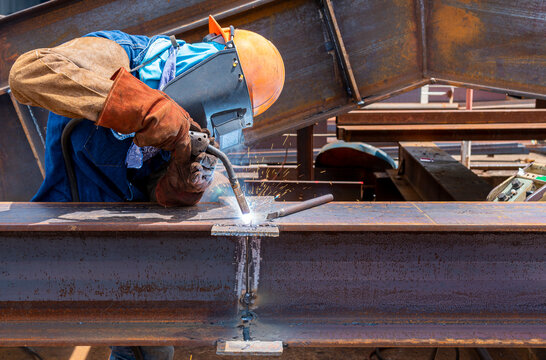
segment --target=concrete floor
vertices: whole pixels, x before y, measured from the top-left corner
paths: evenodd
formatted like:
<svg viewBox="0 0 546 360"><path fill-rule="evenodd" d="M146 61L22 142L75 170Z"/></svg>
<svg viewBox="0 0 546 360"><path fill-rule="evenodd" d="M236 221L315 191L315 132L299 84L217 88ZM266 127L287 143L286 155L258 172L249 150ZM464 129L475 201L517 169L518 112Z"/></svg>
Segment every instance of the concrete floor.
<svg viewBox="0 0 546 360"><path fill-rule="evenodd" d="M375 356L369 357L375 349L371 348L286 348L282 357L223 357L215 355L215 347L186 348L176 347L174 360L213 360L217 359L246 360L250 359L263 360L325 360L329 359L360 360L380 360ZM381 350L381 356L386 360L456 360L456 353L454 348L441 348L437 351L433 348L389 348ZM109 355L109 349L105 347L91 347L87 353L81 347L78 352L72 347L34 347L33 349L45 360L107 360ZM546 360L546 349L514 348L516 349L487 349L493 360ZM0 360L38 360L19 348L0 347ZM481 360L478 354L473 348L459 348L460 360Z"/></svg>

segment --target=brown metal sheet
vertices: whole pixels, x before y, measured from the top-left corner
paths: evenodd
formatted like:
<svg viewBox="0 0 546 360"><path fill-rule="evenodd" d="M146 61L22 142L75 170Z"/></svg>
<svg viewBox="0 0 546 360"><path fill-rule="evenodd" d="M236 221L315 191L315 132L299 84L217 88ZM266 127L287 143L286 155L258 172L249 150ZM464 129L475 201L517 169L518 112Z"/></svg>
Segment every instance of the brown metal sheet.
<svg viewBox="0 0 546 360"><path fill-rule="evenodd" d="M544 3L528 0L515 3L507 1L439 0L389 1L340 0L331 2L357 85L367 104L430 82L432 77L438 82L489 88L540 97L546 96L544 83L546 54L541 42L546 28L546 11ZM136 7L130 0L84 0L76 2L55 1L0 20L0 46L3 50L0 65L0 84L5 89L9 68L19 54L34 48L48 47L95 30L116 28L129 32L149 35L161 33L173 34L190 41L199 41L206 32L206 15L217 14L221 22L256 31L270 39L277 45L286 65L286 84L280 98L266 113L256 119L255 126L245 132L247 141L251 142L292 129L300 128L319 120L353 109L355 105L347 91L347 85L332 46L332 39L320 10L321 3L309 0L283 1L227 1L169 2L153 0Z"/></svg>
<svg viewBox="0 0 546 360"><path fill-rule="evenodd" d="M333 1L334 8L355 76L361 95L365 98L380 94L385 94L423 80L422 71L421 47L417 14L418 1L401 1L391 0L385 1L351 0Z"/></svg>
<svg viewBox="0 0 546 360"><path fill-rule="evenodd" d="M429 78L444 79L451 82L503 89L512 89L516 91L545 96L546 60L546 49L543 45L546 31L546 5L544 1L527 0L521 1L475 0L425 0L426 35L427 51L426 50L427 65L425 76Z"/></svg>

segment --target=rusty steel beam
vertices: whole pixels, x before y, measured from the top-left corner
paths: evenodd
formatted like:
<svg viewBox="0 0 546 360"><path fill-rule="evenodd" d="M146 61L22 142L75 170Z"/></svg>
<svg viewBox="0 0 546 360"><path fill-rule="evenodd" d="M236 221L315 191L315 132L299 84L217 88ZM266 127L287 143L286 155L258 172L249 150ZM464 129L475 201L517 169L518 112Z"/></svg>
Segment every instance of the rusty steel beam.
<svg viewBox="0 0 546 360"><path fill-rule="evenodd" d="M251 143L263 138L302 127L355 108L359 102L347 94L347 85L355 89L352 94L360 93L362 103L369 104L429 83L443 83L513 93L535 98L546 98L546 88L542 79L546 77L546 49L541 45L546 26L546 6L530 0L515 3L508 1L416 0L404 2L392 0L380 2L346 0L328 1L324 12L323 2L311 0L282 1L260 0L249 1L237 0L224 1L202 0L193 3L150 0L137 7L129 0L52 1L24 12L0 19L0 45L3 50L0 63L0 87L6 89L8 71L18 55L35 48L52 46L95 30L117 28L132 33L151 35L160 33L173 34L191 42L200 41L206 32L206 18L208 14L216 15L220 21L261 33L277 45L286 65L286 83L280 98L268 112L256 118L254 127L245 131L246 140ZM511 31L506 31L505 24L511 24Z"/></svg>
<svg viewBox="0 0 546 360"><path fill-rule="evenodd" d="M338 138L347 141L420 141L481 140L510 140L539 139L546 136L546 111L533 109L506 110L420 110L376 111L355 111L337 116L336 121Z"/></svg>
<svg viewBox="0 0 546 360"><path fill-rule="evenodd" d="M333 194L336 201L359 201L363 199L364 185L363 181L330 181L286 180L277 179L275 180L262 180L244 179L244 188L247 193L254 196L271 196L280 201L298 201L311 199L320 196L328 194Z"/></svg>
<svg viewBox="0 0 546 360"><path fill-rule="evenodd" d="M546 324L544 296L546 289L546 204L542 203L331 203L272 221L280 230L279 238L210 237L213 224L240 224L233 208L218 204L201 204L195 207L173 209L145 204L55 204L0 203L0 334L0 345L124 344L128 345L191 344L212 344L219 339L242 339L241 319L244 309L239 301L248 283L253 296L248 308L257 316L250 323L250 336L255 340L280 340L289 345L302 346L546 346ZM283 203L260 202L255 210L265 213L281 209Z"/></svg>
<svg viewBox="0 0 546 360"><path fill-rule="evenodd" d="M401 142L399 149L399 166L397 174L402 177L412 186L414 191L425 201L484 201L492 187L474 173L452 157L432 143L421 143Z"/></svg>
<svg viewBox="0 0 546 360"><path fill-rule="evenodd" d="M337 138L348 141L442 141L475 140L533 140L546 138L546 122L540 123L511 123L489 124L436 124L414 125L410 124L404 125L342 125L337 128Z"/></svg>
<svg viewBox="0 0 546 360"><path fill-rule="evenodd" d="M501 109L503 110L474 110L470 111L460 110L391 110L355 111L344 114L338 115L336 119L336 125L378 125L382 124L389 125L430 124L490 124L513 123L544 123L546 120L546 110L524 109Z"/></svg>

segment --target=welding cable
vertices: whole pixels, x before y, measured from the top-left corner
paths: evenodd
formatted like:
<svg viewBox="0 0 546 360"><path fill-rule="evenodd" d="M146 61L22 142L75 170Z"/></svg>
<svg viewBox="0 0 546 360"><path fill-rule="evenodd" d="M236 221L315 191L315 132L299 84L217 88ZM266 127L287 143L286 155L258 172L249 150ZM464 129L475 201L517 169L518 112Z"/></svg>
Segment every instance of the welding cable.
<svg viewBox="0 0 546 360"><path fill-rule="evenodd" d="M379 360L387 360L381 356L380 352L380 348L375 348L373 352L369 355L369 360L372 360L373 355L374 356Z"/></svg>
<svg viewBox="0 0 546 360"><path fill-rule="evenodd" d="M131 349L134 355L136 360L144 360L144 356L143 356L141 347L137 346L132 346Z"/></svg>
<svg viewBox="0 0 546 360"><path fill-rule="evenodd" d="M62 132L61 139L61 148L64 161L69 183L73 202L80 202L79 195L76 179L69 147L70 145L70 136L76 126L81 123L84 119L72 119L65 127Z"/></svg>
<svg viewBox="0 0 546 360"><path fill-rule="evenodd" d="M21 347L19 348L25 352L25 353L29 355L35 360L44 360L35 350L29 347Z"/></svg>

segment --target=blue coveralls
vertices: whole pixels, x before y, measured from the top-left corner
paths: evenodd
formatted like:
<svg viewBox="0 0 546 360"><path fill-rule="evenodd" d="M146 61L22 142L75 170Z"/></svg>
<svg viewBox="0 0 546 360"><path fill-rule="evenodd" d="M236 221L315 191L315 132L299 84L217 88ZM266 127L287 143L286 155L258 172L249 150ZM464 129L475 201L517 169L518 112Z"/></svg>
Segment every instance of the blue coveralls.
<svg viewBox="0 0 546 360"><path fill-rule="evenodd" d="M170 155L166 152L161 152L135 167L128 168L127 164L128 152L132 144L132 137L115 133L109 129L97 126L92 121L83 121L72 131L70 151L81 202L104 202L149 201L146 189L146 181L148 176L166 163ZM142 63L146 63L153 53L160 56L138 71L133 73L152 88L158 88L161 80L178 75L223 48L223 45L211 42L191 44L178 40L180 46L176 52L167 36L156 36L152 37L131 35L118 31L100 31L85 35L110 39L121 45L129 57L131 70ZM72 201L70 187L62 154L61 141L62 131L71 119L50 112L47 125L46 138L45 167L46 174L45 179L32 201L47 202L63 202ZM166 68L173 70L171 74L166 74Z"/></svg>
<svg viewBox="0 0 546 360"><path fill-rule="evenodd" d="M149 201L145 184L148 175L166 163L169 157L168 152L161 152L141 163L139 167L128 169L126 161L128 152L132 144L132 137L124 136L104 127L96 126L92 121L83 121L73 131L71 137L71 154L81 202L104 202ZM62 154L61 143L62 131L71 119L50 112L47 125L46 138L45 166L46 174L45 179L32 201L45 202L62 202L73 201ZM121 45L129 57L131 70L140 65L154 46L156 51L161 40L165 45L165 36L152 37L129 35L120 31L100 31L85 35L110 39ZM194 45L190 44L176 54L175 75L192 66L221 48L217 45L199 43ZM144 360L164 359L166 353L172 352L172 347L143 348ZM112 347L111 360L134 360L133 351L128 347ZM158 58L148 69L144 66L143 71L153 72L162 71L166 63ZM149 86L157 88L160 82L146 78L146 82ZM175 48L166 49L164 60ZM132 74L145 81L137 72Z"/></svg>

